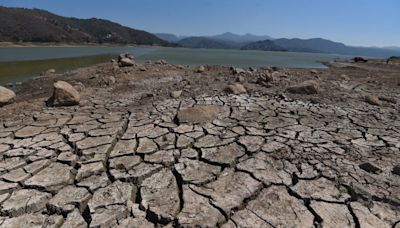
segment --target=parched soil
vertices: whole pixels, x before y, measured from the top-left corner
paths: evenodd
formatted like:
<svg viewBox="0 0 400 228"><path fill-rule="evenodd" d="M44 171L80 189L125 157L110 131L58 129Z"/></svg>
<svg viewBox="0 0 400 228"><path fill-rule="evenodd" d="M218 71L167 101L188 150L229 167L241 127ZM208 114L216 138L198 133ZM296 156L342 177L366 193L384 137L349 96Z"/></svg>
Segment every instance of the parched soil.
<svg viewBox="0 0 400 228"><path fill-rule="evenodd" d="M328 69L281 69L263 68L234 75L228 67L208 66L199 74L198 69L167 64L146 64L123 68L111 63L81 69L61 75L51 75L35 79L18 87L16 102L0 108L0 227L281 227L400 227L400 66L376 62L359 64L351 63L330 63ZM81 91L81 101L78 106L64 107L45 107L45 100L51 95L53 81L66 80ZM317 88L317 94L289 93L287 88L304 84L311 80ZM239 82L248 92L241 94L229 94L227 86ZM181 96L171 97L172 91L182 91Z"/></svg>

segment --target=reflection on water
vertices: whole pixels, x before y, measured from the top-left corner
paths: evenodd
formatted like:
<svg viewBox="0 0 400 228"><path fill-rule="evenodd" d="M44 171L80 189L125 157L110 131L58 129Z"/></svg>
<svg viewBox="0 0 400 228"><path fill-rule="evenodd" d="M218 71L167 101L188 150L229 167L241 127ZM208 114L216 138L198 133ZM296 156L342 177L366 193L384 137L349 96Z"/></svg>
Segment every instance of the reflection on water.
<svg viewBox="0 0 400 228"><path fill-rule="evenodd" d="M233 66L246 68L252 66L252 67L271 66L286 67L309 68L324 68L320 61L330 61L340 58L349 58L345 56L327 54L307 53L279 52L252 51L230 50L200 49L170 48L159 48L151 47L147 48L127 47L33 47L31 48L0 48L0 84L5 84L25 81L33 77L37 76L42 72L54 68L59 73L78 68L91 65L102 62L106 62L120 53L128 52L134 55L139 63L148 60L154 60L164 59L173 64L188 65L216 65Z"/></svg>

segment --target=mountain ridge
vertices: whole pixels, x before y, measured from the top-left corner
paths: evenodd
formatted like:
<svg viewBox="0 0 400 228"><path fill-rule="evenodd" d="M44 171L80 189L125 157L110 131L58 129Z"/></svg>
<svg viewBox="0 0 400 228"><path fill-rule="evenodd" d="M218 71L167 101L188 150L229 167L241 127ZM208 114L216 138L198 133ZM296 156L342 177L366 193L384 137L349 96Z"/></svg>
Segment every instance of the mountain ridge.
<svg viewBox="0 0 400 228"><path fill-rule="evenodd" d="M79 43L104 43L127 44L149 45L176 46L176 45L160 39L152 34L145 31L130 28L108 20L94 18L86 19L82 19L71 17L63 17L41 9L13 8L0 6L0 14L2 18L0 25L0 40L4 42L56 42Z"/></svg>

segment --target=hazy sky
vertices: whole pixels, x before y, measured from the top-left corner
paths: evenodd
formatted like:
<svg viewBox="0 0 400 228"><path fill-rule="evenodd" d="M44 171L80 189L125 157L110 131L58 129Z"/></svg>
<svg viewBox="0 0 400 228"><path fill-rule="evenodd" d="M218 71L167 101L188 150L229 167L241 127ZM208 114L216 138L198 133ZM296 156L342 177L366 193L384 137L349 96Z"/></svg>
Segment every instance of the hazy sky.
<svg viewBox="0 0 400 228"><path fill-rule="evenodd" d="M116 0L112 1L108 0L0 0L0 5L33 8L45 9L60 15L82 18L94 17L108 19L131 27L145 30L151 32L159 32L172 33L180 35L213 35L225 32L232 32L241 34L250 33L261 35L269 35L276 38L286 37L291 38L295 37L304 38L320 37L346 43L350 45L369 46L400 46L400 0Z"/></svg>

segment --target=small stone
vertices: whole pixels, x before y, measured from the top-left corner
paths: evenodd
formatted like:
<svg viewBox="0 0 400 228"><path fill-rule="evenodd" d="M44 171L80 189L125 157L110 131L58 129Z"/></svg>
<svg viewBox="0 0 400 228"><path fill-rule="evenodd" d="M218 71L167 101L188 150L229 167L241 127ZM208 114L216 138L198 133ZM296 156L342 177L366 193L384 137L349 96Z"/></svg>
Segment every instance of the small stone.
<svg viewBox="0 0 400 228"><path fill-rule="evenodd" d="M11 90L4 87L0 86L0 107L7 104L12 103L16 96L16 94Z"/></svg>
<svg viewBox="0 0 400 228"><path fill-rule="evenodd" d="M78 91L71 85L68 83L64 81L59 81L55 83L54 84L54 89L52 97L48 98L47 105L50 106L70 106L79 104L80 100L80 95Z"/></svg>
<svg viewBox="0 0 400 228"><path fill-rule="evenodd" d="M182 92L182 90L177 90L179 91L172 91L170 95L172 98L177 98L181 96Z"/></svg>
<svg viewBox="0 0 400 228"><path fill-rule="evenodd" d="M196 72L199 73L203 73L205 71L205 67L203 66L199 66Z"/></svg>
<svg viewBox="0 0 400 228"><path fill-rule="evenodd" d="M400 165L396 165L398 166L393 167L392 173L397 175L400 176Z"/></svg>
<svg viewBox="0 0 400 228"><path fill-rule="evenodd" d="M367 102L369 104L376 106L380 106L382 105L378 97L372 95L369 95L365 96L365 102Z"/></svg>
<svg viewBox="0 0 400 228"><path fill-rule="evenodd" d="M240 94L247 93L247 91L243 85L238 83L236 83L229 85L226 89L227 92L234 94Z"/></svg>

